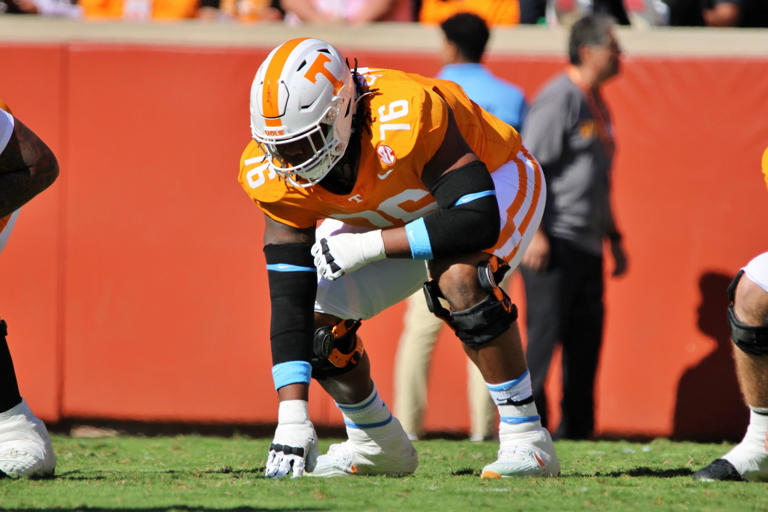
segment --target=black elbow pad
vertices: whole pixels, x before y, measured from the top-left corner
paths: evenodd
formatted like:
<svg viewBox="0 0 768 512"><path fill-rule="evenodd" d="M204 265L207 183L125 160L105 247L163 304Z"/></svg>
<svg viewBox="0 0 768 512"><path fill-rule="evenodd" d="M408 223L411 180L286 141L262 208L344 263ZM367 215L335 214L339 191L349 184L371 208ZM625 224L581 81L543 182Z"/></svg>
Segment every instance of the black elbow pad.
<svg viewBox="0 0 768 512"><path fill-rule="evenodd" d="M437 258L467 254L487 249L493 246L498 239L500 227L500 219L493 181L485 165L479 161L474 161L440 177L430 189L441 209L424 217L424 222L432 249L433 257Z"/></svg>

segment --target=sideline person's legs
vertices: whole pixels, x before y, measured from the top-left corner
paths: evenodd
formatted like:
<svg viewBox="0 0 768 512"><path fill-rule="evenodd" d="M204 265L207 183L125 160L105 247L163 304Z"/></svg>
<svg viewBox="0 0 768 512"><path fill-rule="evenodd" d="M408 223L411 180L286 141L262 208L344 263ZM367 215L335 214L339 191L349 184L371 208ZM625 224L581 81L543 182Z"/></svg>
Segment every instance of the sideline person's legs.
<svg viewBox="0 0 768 512"><path fill-rule="evenodd" d="M496 424L498 418L496 407L488 392L487 386L481 372L473 362L468 359L467 364L467 384L470 414L470 440L475 441L491 440L497 433Z"/></svg>
<svg viewBox="0 0 768 512"><path fill-rule="evenodd" d="M551 361L554 350L560 339L562 316L562 310L561 288L562 274L559 268L554 267L541 272L534 272L522 266L521 271L524 284L526 299L526 319L527 339L526 356L531 375L532 389L538 411L543 425L547 428L552 428L549 419L549 411L545 389L545 384L550 368Z"/></svg>
<svg viewBox="0 0 768 512"><path fill-rule="evenodd" d="M395 359L394 378L394 405L395 413L411 439L417 439L424 435L423 420L427 402L427 386L431 356L439 334L444 322L428 310L422 289L408 297L403 330L399 340Z"/></svg>
<svg viewBox="0 0 768 512"><path fill-rule="evenodd" d="M570 281L574 281L578 284L565 292L569 306L568 323L563 326L562 333L563 354L562 419L554 435L555 439L586 439L592 436L594 428L594 386L603 334L603 320L604 316L603 293L602 258L573 248L569 252Z"/></svg>

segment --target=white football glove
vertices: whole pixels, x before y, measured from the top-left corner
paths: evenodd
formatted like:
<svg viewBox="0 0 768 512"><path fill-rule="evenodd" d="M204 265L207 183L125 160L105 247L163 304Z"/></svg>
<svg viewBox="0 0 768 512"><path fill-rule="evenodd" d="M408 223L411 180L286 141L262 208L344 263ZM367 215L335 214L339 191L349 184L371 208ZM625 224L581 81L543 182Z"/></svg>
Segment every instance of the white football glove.
<svg viewBox="0 0 768 512"><path fill-rule="evenodd" d="M316 241L311 248L311 253L314 257L314 263L323 278L332 281L369 263L384 259L386 255L383 239L380 230L374 230L363 233L344 233L330 236Z"/></svg>
<svg viewBox="0 0 768 512"><path fill-rule="evenodd" d="M317 436L313 424L308 420L302 423L290 423L278 424L273 441L271 445L265 470L265 477L272 478L280 478L289 474L293 477L301 477L305 471L310 472L315 468L318 455L318 445Z"/></svg>

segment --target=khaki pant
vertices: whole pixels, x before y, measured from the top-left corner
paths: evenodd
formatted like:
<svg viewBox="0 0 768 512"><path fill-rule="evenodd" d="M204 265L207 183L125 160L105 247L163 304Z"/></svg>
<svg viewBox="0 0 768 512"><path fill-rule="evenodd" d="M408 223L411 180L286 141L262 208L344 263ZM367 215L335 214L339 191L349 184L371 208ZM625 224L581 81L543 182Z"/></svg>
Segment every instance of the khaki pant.
<svg viewBox="0 0 768 512"><path fill-rule="evenodd" d="M408 306L404 319L404 329L399 341L395 362L394 391L395 389L394 406L395 415L399 420L407 433L423 436L423 419L426 406L428 373L431 357L440 329L446 324L428 310L423 293L420 289L408 298ZM497 413L496 408L490 396L483 377L475 365L467 357L468 377L468 391L470 414L470 435L472 439L487 439L495 436Z"/></svg>

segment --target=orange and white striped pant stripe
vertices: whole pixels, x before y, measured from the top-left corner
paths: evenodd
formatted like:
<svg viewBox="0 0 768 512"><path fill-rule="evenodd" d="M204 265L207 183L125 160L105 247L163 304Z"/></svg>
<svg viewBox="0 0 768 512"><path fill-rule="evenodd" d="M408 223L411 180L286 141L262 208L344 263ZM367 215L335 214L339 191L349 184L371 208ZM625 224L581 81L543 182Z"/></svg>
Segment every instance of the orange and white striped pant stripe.
<svg viewBox="0 0 768 512"><path fill-rule="evenodd" d="M543 173L539 164L525 148L521 148L514 160L508 162L492 173L501 219L501 229L497 243L490 252L503 259L514 269L519 265L526 247L528 246L541 221L546 201L546 185Z"/></svg>

